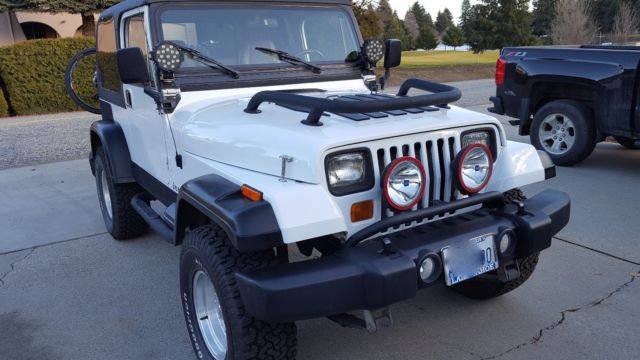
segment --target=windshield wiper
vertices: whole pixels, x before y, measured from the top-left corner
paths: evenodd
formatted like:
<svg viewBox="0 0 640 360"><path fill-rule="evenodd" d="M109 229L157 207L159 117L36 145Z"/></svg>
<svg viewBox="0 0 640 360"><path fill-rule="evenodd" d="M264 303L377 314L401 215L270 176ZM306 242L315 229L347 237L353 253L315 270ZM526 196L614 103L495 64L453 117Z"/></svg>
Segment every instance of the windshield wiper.
<svg viewBox="0 0 640 360"><path fill-rule="evenodd" d="M214 59L209 57L194 49L176 44L177 43L171 43L176 47L187 54L193 59L203 64L208 66L219 70L225 74L237 79L239 78L239 73L235 70L221 63Z"/></svg>
<svg viewBox="0 0 640 360"><path fill-rule="evenodd" d="M277 56L279 60L295 65L303 66L317 74L322 72L321 68L313 64L288 53L284 51L260 47L256 47L255 49L264 53L271 55Z"/></svg>

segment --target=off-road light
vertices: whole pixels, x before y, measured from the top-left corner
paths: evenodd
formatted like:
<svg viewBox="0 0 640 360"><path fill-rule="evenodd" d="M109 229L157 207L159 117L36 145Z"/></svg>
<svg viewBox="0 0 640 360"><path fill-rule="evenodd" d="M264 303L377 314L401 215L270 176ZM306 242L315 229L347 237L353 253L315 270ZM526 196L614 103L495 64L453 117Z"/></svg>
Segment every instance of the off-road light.
<svg viewBox="0 0 640 360"><path fill-rule="evenodd" d="M504 257L508 257L514 254L516 246L516 236L513 230L508 229L501 232L498 236L498 249L500 256Z"/></svg>
<svg viewBox="0 0 640 360"><path fill-rule="evenodd" d="M426 178L424 167L416 158L410 157L403 157L397 159L387 166L384 173L382 184L385 197L388 204L395 209L400 211L409 210L419 202L424 194Z"/></svg>
<svg viewBox="0 0 640 360"><path fill-rule="evenodd" d="M491 152L488 147L483 144L472 144L459 153L456 157L453 163L453 168L457 175L456 180L456 186L463 194L471 194L479 192L487 186L491 177L493 170L493 158Z"/></svg>
<svg viewBox="0 0 640 360"><path fill-rule="evenodd" d="M365 58L367 62L374 66L378 62L383 59L385 47L384 42L380 39L369 39L364 42L362 51Z"/></svg>
<svg viewBox="0 0 640 360"><path fill-rule="evenodd" d="M420 257L417 262L418 268L418 277L421 282L426 285L432 284L439 278L442 271L442 263L438 255L434 253L429 253Z"/></svg>
<svg viewBox="0 0 640 360"><path fill-rule="evenodd" d="M176 45L168 41L166 41L157 46L154 52L154 59L159 69L164 71L171 72L178 70L184 61L184 57L182 51Z"/></svg>

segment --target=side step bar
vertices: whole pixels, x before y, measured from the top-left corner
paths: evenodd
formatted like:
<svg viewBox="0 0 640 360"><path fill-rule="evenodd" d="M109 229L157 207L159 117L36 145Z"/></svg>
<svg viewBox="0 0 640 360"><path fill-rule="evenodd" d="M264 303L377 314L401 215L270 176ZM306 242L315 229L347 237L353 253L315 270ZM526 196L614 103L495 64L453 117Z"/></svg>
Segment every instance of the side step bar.
<svg viewBox="0 0 640 360"><path fill-rule="evenodd" d="M165 240L171 244L174 244L174 234L173 230L162 218L156 211L151 208L150 203L152 199L147 193L141 193L134 196L131 201L131 204L135 211L147 222L149 226Z"/></svg>

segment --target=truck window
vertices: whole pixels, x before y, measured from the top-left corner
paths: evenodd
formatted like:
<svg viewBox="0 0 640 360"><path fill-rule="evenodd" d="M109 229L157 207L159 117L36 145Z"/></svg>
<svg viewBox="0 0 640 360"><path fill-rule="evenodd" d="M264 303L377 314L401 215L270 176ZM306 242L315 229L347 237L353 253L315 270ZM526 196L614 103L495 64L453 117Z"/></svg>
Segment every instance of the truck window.
<svg viewBox="0 0 640 360"><path fill-rule="evenodd" d="M147 35L145 27L145 23L144 14L138 14L129 17L124 20L124 46L128 48L135 47L140 48L147 61L149 73L153 75L154 70L148 60L149 46L148 47ZM155 88L154 76L151 76L151 86Z"/></svg>
<svg viewBox="0 0 640 360"><path fill-rule="evenodd" d="M121 87L121 80L118 72L116 58L117 44L116 40L115 25L113 18L108 18L100 21L98 25L97 44L97 49L98 53L97 60L101 83L102 87L108 90L119 92Z"/></svg>

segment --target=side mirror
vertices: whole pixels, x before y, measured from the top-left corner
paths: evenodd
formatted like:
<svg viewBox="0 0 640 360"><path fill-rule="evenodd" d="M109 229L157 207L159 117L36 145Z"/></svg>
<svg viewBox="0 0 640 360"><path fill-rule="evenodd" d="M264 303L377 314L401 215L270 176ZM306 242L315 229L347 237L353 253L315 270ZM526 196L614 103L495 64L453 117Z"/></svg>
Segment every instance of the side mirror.
<svg viewBox="0 0 640 360"><path fill-rule="evenodd" d="M124 84L145 84L150 81L150 77L147 62L140 48L136 47L132 48L119 49L116 56L118 69L121 80Z"/></svg>
<svg viewBox="0 0 640 360"><path fill-rule="evenodd" d="M401 64L401 58L402 50L401 41L396 39L389 39L385 41L384 67L386 69L397 67Z"/></svg>

